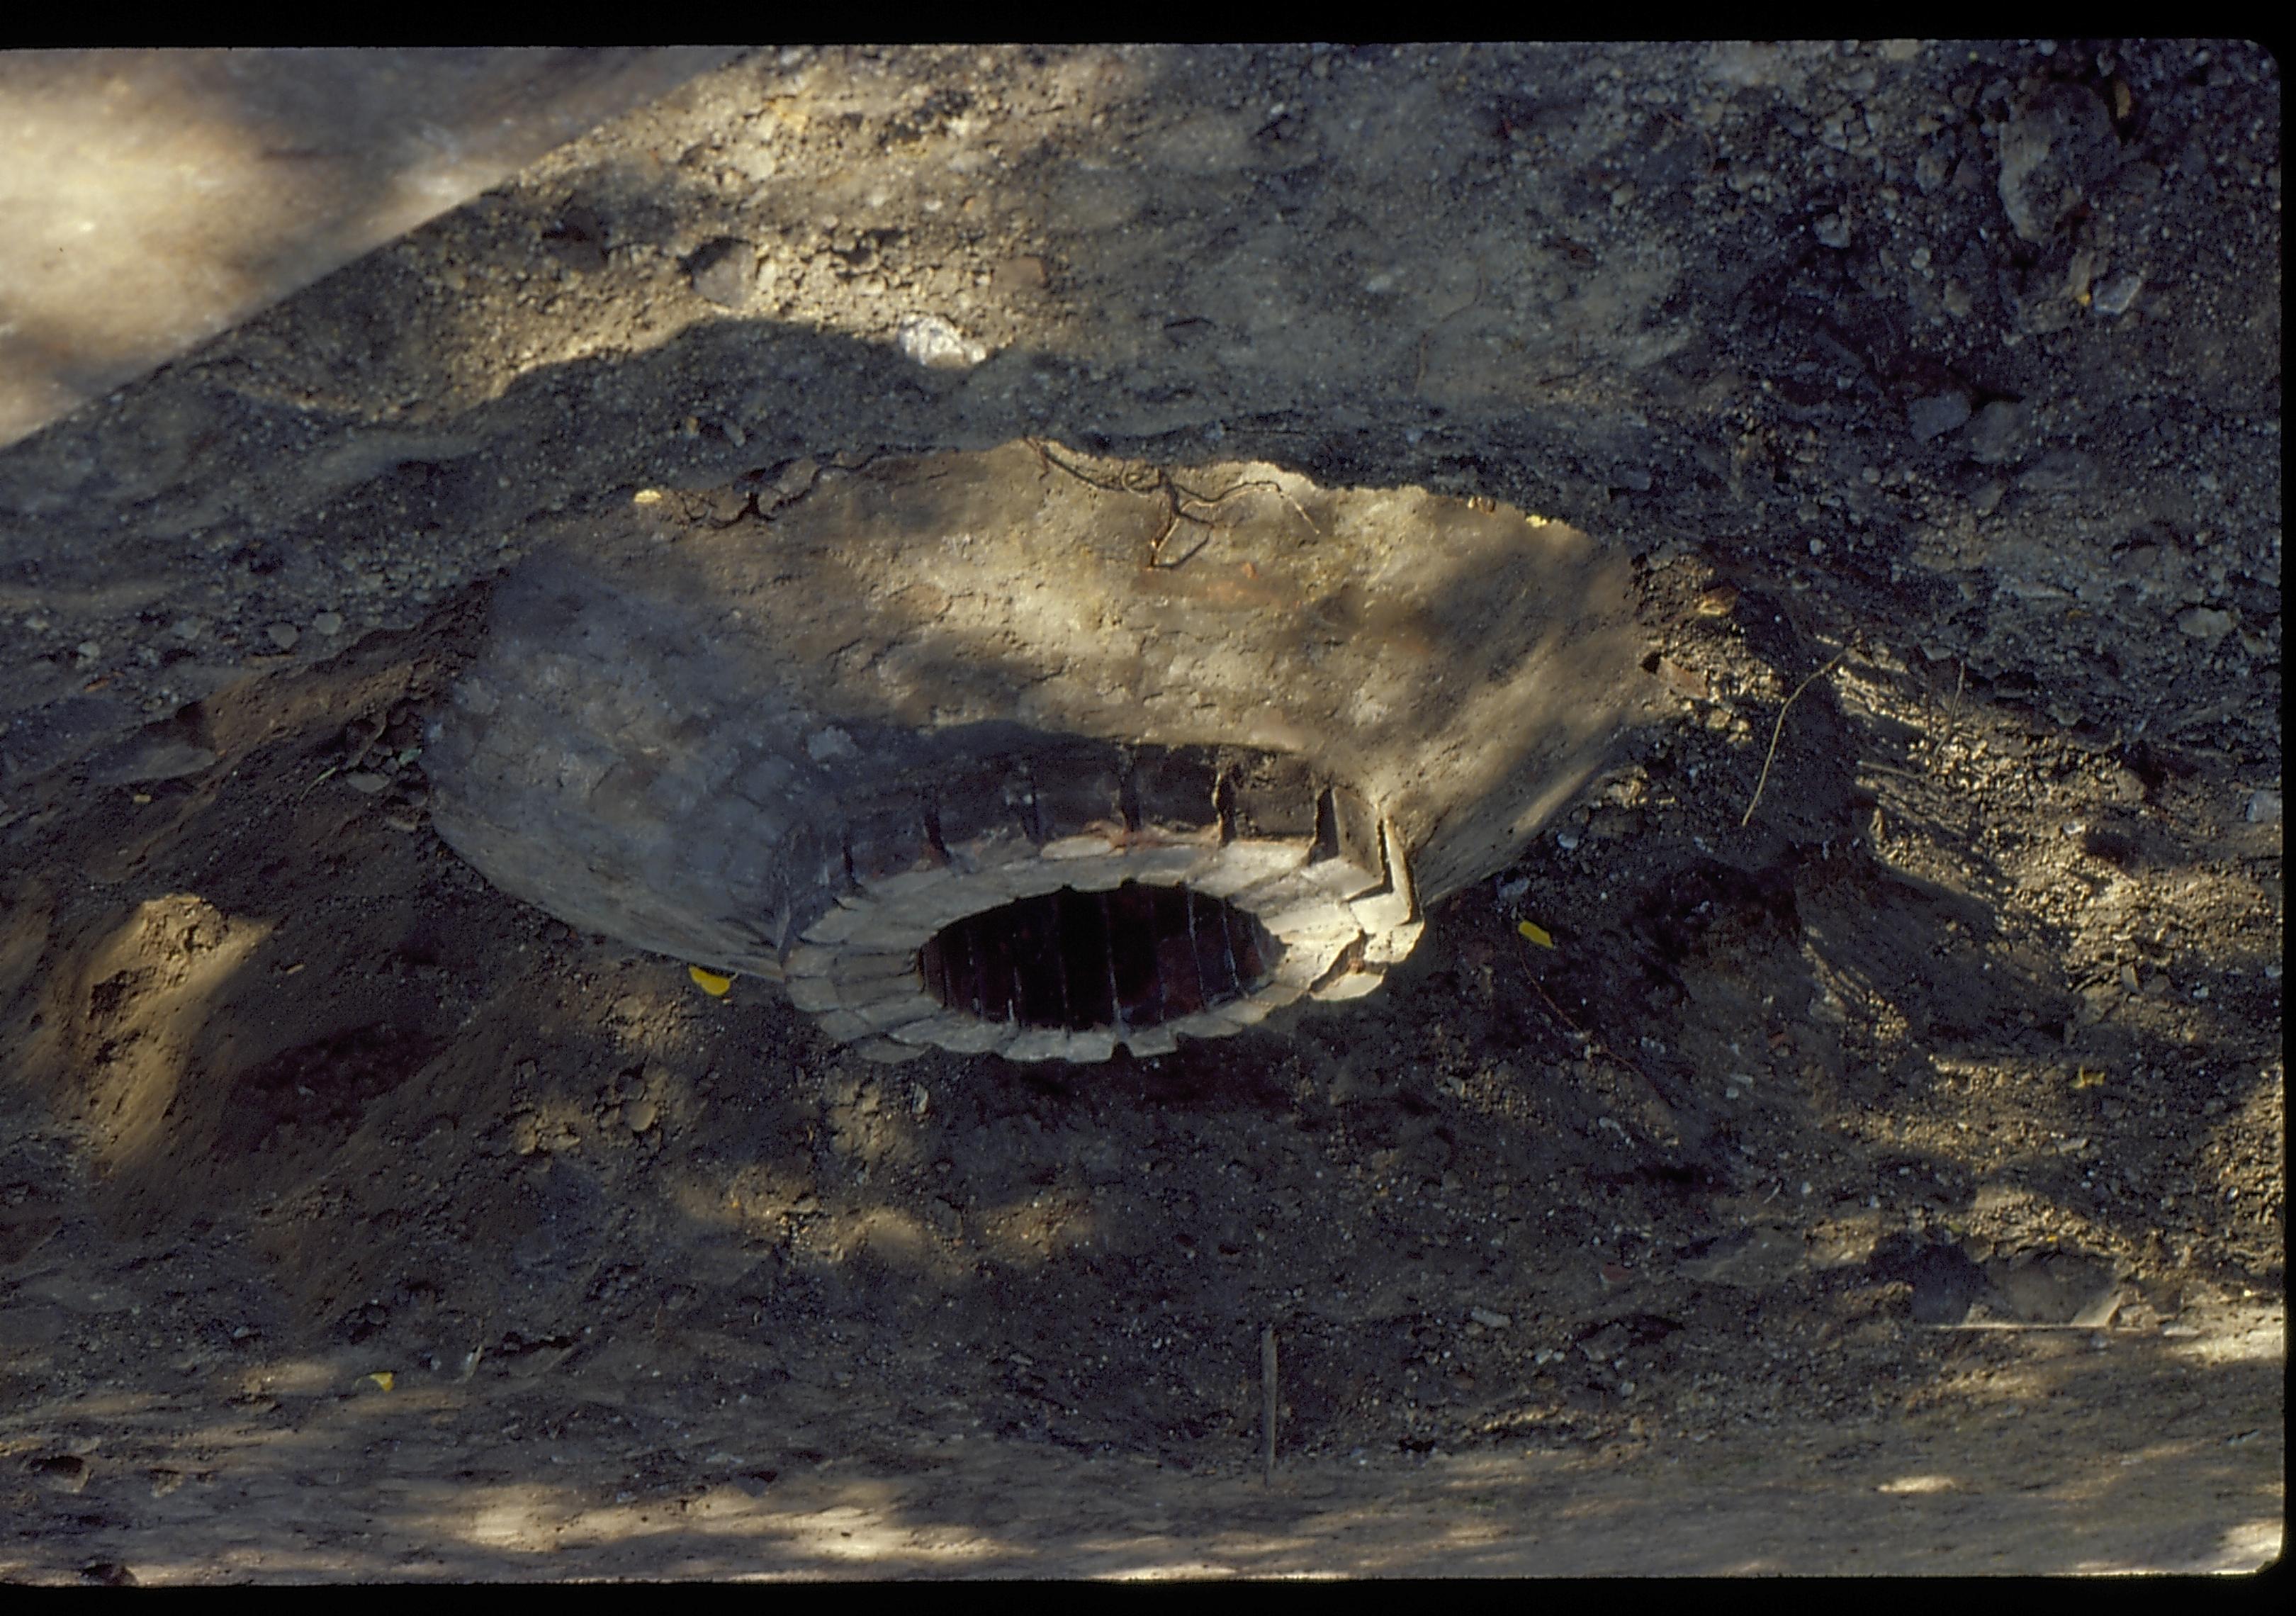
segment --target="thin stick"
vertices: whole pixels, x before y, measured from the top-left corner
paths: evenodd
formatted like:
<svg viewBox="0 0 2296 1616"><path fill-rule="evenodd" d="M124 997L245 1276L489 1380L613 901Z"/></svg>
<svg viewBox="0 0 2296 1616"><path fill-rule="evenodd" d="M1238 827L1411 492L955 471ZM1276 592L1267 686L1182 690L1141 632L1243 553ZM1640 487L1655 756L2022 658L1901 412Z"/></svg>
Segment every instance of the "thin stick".
<svg viewBox="0 0 2296 1616"><path fill-rule="evenodd" d="M1781 736L1786 712L1810 685L1832 670L1848 652L1845 647L1796 686L1781 708L1774 728L1773 736L1752 797L1741 822L1742 828L1749 824L1761 798Z"/></svg>
<svg viewBox="0 0 2296 1616"><path fill-rule="evenodd" d="M1274 1483L1276 1445L1277 1395L1277 1347L1275 1328L1268 1325L1263 1328L1261 1359L1263 1387L1264 1468L1266 1484L1272 1489Z"/></svg>

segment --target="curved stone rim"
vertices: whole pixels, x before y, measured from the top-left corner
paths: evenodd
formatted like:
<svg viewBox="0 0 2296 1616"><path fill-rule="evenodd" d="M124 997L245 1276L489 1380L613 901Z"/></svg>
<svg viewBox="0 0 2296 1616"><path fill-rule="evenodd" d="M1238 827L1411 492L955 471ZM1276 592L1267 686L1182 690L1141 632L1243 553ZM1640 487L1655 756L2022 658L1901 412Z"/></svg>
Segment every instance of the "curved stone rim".
<svg viewBox="0 0 2296 1616"><path fill-rule="evenodd" d="M1317 837L1193 837L1109 829L1039 845L1001 840L947 846L939 865L859 881L804 932L786 958L784 983L791 999L832 1037L873 1061L904 1062L939 1048L959 1054L996 1054L1013 1061L1104 1062L1119 1045L1137 1057L1173 1054L1181 1037L1209 1038L1233 1034L1301 999L1334 1002L1367 995L1413 947L1423 929L1402 841L1392 822L1380 819L1376 860L1319 850ZM969 916L1067 888L1081 891L1110 890L1128 882L1202 892L1253 916L1282 950L1272 971L1250 990L1218 1005L1140 1027L1118 1023L1079 1030L985 1019L943 1005L928 991L917 964L921 949L944 928Z"/></svg>

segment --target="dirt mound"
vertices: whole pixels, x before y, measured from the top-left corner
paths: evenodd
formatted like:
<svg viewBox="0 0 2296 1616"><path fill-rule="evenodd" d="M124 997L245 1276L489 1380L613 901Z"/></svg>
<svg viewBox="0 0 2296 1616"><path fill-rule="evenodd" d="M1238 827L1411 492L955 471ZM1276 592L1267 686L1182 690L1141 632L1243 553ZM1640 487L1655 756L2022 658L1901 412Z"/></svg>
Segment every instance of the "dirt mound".
<svg viewBox="0 0 2296 1616"><path fill-rule="evenodd" d="M1884 45L783 53L750 57L595 134L176 365L0 455L0 1573L20 1579L1065 1572L2241 1569L2279 1552L2283 1296L2277 66L2249 46ZM880 1068L746 975L725 991L496 890L435 833L429 727L487 647L490 590L568 525L625 520L645 490L719 521L854 447L969 455L1028 439L1143 466L1261 463L1308 482L1534 513L1615 554L1661 723L1500 872L1452 891L1377 993L1218 1039L1086 1066L937 1050ZM1262 1479L1262 1333L1278 1342L1275 1484ZM1464 567L1456 598L1498 611L1537 581Z"/></svg>

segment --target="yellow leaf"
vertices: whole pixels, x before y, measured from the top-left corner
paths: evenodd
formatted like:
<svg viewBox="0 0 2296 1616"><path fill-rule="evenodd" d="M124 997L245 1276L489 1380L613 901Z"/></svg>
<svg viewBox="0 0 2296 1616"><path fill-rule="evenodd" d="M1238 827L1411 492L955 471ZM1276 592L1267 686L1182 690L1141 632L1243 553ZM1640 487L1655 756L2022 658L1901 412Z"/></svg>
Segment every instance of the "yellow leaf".
<svg viewBox="0 0 2296 1616"><path fill-rule="evenodd" d="M711 997L722 997L729 991L733 979L729 976L718 974L697 965L689 966L689 975L693 980Z"/></svg>
<svg viewBox="0 0 2296 1616"><path fill-rule="evenodd" d="M2092 1070L2085 1067L2078 1069L2073 1086L2078 1089L2101 1086L2105 1082L2106 1074L2102 1070Z"/></svg>
<svg viewBox="0 0 2296 1616"><path fill-rule="evenodd" d="M1526 920L1519 923L1516 929L1521 935L1539 947L1553 949L1555 946L1551 936L1546 930L1533 923Z"/></svg>
<svg viewBox="0 0 2296 1616"><path fill-rule="evenodd" d="M371 1373L364 1378L374 1383L383 1391L391 1391L395 1384L395 1373L388 1371Z"/></svg>

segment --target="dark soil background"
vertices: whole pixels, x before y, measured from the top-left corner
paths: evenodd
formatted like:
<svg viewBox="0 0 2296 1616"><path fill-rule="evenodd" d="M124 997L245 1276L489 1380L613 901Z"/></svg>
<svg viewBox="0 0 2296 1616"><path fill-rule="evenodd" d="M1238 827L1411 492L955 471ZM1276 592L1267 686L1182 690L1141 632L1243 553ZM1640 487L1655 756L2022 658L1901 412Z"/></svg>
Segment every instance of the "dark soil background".
<svg viewBox="0 0 2296 1616"><path fill-rule="evenodd" d="M0 456L0 1574L20 1579L1455 1571L2247 1569L2280 1552L2284 1293L2280 683L2280 82L2253 45L2088 43L761 52L704 77ZM984 447L1026 433L1163 464L1260 457L1326 481L1481 495L1569 521L1636 558L1651 659L1677 717L1507 872L1450 901L1378 995L1159 1060L1037 1068L939 1055L887 1070L843 1053L762 982L708 997L679 964L579 934L494 891L428 828L421 726L483 638L488 578L552 523L869 447ZM1261 1480L1261 1332L1280 1345L1279 1466Z"/></svg>

